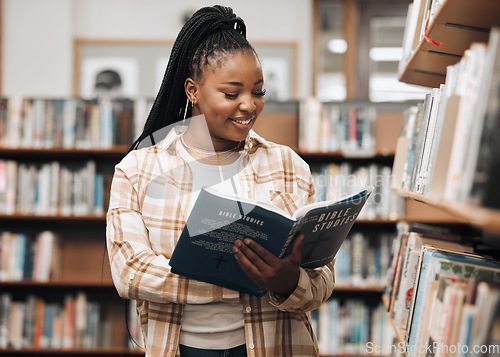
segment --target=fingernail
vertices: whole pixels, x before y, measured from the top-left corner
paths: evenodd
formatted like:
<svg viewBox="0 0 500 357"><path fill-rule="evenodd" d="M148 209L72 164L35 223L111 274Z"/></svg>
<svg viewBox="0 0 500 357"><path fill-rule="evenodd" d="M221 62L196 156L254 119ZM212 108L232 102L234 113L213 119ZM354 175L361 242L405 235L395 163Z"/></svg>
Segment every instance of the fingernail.
<svg viewBox="0 0 500 357"><path fill-rule="evenodd" d="M249 239L245 239L245 244L250 245L251 244L251 240Z"/></svg>
<svg viewBox="0 0 500 357"><path fill-rule="evenodd" d="M239 251L239 249L237 247L233 246L233 251L234 253L238 253Z"/></svg>
<svg viewBox="0 0 500 357"><path fill-rule="evenodd" d="M236 246L240 247L242 243L240 240L236 240L235 243Z"/></svg>

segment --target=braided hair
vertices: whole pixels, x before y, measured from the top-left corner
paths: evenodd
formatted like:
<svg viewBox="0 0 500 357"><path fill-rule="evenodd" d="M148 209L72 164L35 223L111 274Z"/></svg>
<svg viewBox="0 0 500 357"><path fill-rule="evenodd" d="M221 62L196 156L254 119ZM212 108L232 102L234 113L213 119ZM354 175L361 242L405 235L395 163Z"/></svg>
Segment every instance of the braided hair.
<svg viewBox="0 0 500 357"><path fill-rule="evenodd" d="M135 149L142 140L161 128L180 121L186 116L191 116L191 108L186 106L187 98L184 88L185 79L189 77L196 78L201 78L205 66L209 64L209 59L215 59L224 54L236 51L250 51L257 54L246 38L246 25L240 17L236 16L230 7L216 5L212 7L204 7L195 12L187 21L181 29L173 46L166 70L160 88L147 119L142 133L129 150Z"/></svg>

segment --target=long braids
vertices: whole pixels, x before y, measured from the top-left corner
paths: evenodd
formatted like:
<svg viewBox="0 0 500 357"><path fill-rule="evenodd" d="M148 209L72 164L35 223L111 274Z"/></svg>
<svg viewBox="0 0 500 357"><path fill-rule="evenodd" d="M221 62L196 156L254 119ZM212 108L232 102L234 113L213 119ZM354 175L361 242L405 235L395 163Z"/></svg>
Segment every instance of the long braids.
<svg viewBox="0 0 500 357"><path fill-rule="evenodd" d="M248 50L256 53L246 38L246 27L244 22L241 18L236 16L230 7L216 5L212 7L205 7L198 10L189 18L180 31L173 46L166 70L160 88L144 126L143 132L132 145L130 150L135 149L141 141L159 129L182 120L186 116L191 115L191 108L186 108L187 98L184 88L185 79L191 76L198 78L202 75L203 67L207 65L209 59L221 54L237 50L241 51Z"/></svg>

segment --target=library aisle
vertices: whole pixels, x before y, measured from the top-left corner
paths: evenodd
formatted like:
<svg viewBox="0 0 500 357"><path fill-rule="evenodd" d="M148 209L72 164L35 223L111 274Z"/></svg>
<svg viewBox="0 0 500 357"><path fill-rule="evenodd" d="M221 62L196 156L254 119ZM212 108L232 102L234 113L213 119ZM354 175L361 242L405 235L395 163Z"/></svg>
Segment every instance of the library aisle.
<svg viewBox="0 0 500 357"><path fill-rule="evenodd" d="M317 337L320 357L455 357L500 357L500 190L496 178L500 173L500 7L497 0L300 0L313 20L300 22L301 35L287 42L268 34L254 43L269 62L287 60L285 75L286 96L270 98L253 130L268 140L289 146L310 166L318 201L338 199L370 184L375 188L335 258L335 289L328 300L310 314L313 331ZM126 154L142 129L153 100L152 94L90 98L79 93L79 73L71 77L73 94L51 95L29 92L0 94L0 355L35 356L144 356L144 340L134 301L120 298L112 281L106 246L106 215L114 167ZM79 64L84 45L116 47L114 55L140 43L145 53L170 50L171 40L90 38L85 30L90 20L83 17L96 9L81 0L74 0L71 8L60 2L61 11L82 16L64 41L72 44L74 64ZM369 60L371 47L383 48L399 27L402 55L396 60ZM4 46L11 46L12 16L20 5L12 0L0 0L0 17L5 29L1 35ZM399 88L373 94L377 85L365 76L418 89L419 96L397 101ZM187 17L189 8L157 3L158 8L165 6ZM313 59L306 56L305 36L310 44ZM248 14L255 21L261 20L261 11ZM303 79L311 74L313 82L304 86ZM282 18L297 16L292 8ZM235 8L245 7L244 0L237 0ZM14 61L5 53L7 66ZM312 92L303 95L303 86ZM369 72L376 65L378 73Z"/></svg>

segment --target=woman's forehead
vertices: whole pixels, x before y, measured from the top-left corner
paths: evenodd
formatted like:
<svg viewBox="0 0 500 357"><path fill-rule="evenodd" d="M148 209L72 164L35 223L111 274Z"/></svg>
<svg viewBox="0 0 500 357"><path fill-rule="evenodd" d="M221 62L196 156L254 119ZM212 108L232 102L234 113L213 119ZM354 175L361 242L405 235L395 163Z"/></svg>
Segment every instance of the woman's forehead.
<svg viewBox="0 0 500 357"><path fill-rule="evenodd" d="M222 53L214 58L208 59L208 64L202 67L202 76L217 77L221 78L226 77L242 78L249 77L262 77L262 68L258 59L254 53L250 51L234 51L236 52Z"/></svg>

